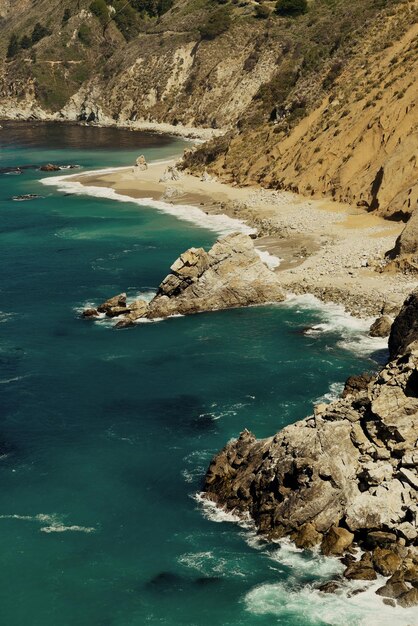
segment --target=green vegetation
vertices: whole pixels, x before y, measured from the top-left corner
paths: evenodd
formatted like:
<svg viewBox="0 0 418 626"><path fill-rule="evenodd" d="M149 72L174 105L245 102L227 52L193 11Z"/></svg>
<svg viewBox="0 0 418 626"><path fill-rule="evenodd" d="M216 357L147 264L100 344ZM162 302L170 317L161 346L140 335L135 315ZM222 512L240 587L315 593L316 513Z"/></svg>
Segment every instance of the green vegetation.
<svg viewBox="0 0 418 626"><path fill-rule="evenodd" d="M82 23L79 28L78 33L78 37L82 44L86 46L90 46L92 42L92 36L91 29L84 23Z"/></svg>
<svg viewBox="0 0 418 626"><path fill-rule="evenodd" d="M266 5L262 4L257 4L255 7L255 17L259 18L260 19L264 19L268 18L271 14L270 10Z"/></svg>
<svg viewBox="0 0 418 626"><path fill-rule="evenodd" d="M308 8L307 0L277 0L276 7L276 11L278 15L285 16L295 16L303 14L307 12Z"/></svg>
<svg viewBox="0 0 418 626"><path fill-rule="evenodd" d="M51 35L51 31L47 28L38 22L37 22L34 27L34 28L32 32L31 39L32 45L34 45L40 41L42 39L47 36Z"/></svg>
<svg viewBox="0 0 418 626"><path fill-rule="evenodd" d="M64 11L62 20L62 24L65 25L69 20L71 16L71 12L69 8L66 8Z"/></svg>
<svg viewBox="0 0 418 626"><path fill-rule="evenodd" d="M26 35L25 35L21 38L20 43L20 48L24 49L28 49L32 46L32 42L30 37Z"/></svg>
<svg viewBox="0 0 418 626"><path fill-rule="evenodd" d="M19 50L19 41L17 35L13 33L10 38L8 46L6 55L8 59L12 58L16 55Z"/></svg>
<svg viewBox="0 0 418 626"><path fill-rule="evenodd" d="M210 13L205 23L201 25L199 29L202 39L213 39L228 30L232 21L230 9L226 6L222 6Z"/></svg>
<svg viewBox="0 0 418 626"><path fill-rule="evenodd" d="M103 25L109 20L109 10L105 0L93 0L89 7L91 12L100 20Z"/></svg>
<svg viewBox="0 0 418 626"><path fill-rule="evenodd" d="M113 6L116 11L112 17L118 28L125 38L128 41L134 38L140 31L141 20L138 12L133 9L131 5L126 3L126 0L114 0Z"/></svg>

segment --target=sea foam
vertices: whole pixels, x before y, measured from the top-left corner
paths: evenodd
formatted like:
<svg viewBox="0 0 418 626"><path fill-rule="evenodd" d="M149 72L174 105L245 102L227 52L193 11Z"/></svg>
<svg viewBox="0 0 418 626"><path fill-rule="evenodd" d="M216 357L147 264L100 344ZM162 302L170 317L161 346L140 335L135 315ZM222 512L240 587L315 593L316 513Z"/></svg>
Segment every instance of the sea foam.
<svg viewBox="0 0 418 626"><path fill-rule="evenodd" d="M209 214L194 205L173 204L149 198L134 198L118 193L113 188L84 185L77 181L72 180L75 176L79 177L80 173L73 175L57 176L40 179L41 184L57 187L59 191L76 195L86 195L128 203L133 203L143 207L150 207L202 228L212 231L220 235L225 235L235 232L241 232L245 234L254 234L257 230L247 225L244 221L221 214ZM280 265L281 259L271 254L267 251L255 248L261 259L271 270ZM105 174L126 169L126 167L110 168L83 173L83 176Z"/></svg>
<svg viewBox="0 0 418 626"><path fill-rule="evenodd" d="M279 306L286 306L300 312L308 310L318 312L321 321L311 326L305 333L313 338L328 334L338 334L341 338L336 342L338 346L354 353L359 356L371 356L380 362L385 362L387 355L387 338L369 337L368 332L374 318L357 318L349 314L342 305L323 302L313 295L306 294L302 295L289 295L284 303Z"/></svg>

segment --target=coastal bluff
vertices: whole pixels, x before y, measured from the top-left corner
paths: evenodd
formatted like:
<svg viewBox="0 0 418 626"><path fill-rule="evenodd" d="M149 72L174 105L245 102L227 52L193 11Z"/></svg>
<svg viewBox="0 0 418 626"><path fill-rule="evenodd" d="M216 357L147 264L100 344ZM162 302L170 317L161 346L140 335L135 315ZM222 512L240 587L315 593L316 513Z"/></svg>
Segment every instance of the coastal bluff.
<svg viewBox="0 0 418 626"><path fill-rule="evenodd" d="M358 377L358 384L348 384L342 397L334 402L315 406L313 415L286 427L272 437L259 440L248 430L244 430L237 440L232 441L212 460L205 478L204 497L226 510L253 520L259 533L271 540L290 537L299 548L311 549L319 546L323 554L340 556L346 568L344 574L347 579L375 580L378 573L389 578L376 592L390 602L404 607L418 605L418 352L417 347L418 289L408 299L395 321L390 339L391 361L375 376ZM340 587L342 580L332 583L334 591ZM400 337L401 328L405 341Z"/></svg>
<svg viewBox="0 0 418 626"><path fill-rule="evenodd" d="M152 319L239 307L283 301L285 297L278 278L261 259L255 248L250 236L240 233L233 233L217 240L210 250L206 252L203 248L191 248L184 252L171 266L171 271L161 283L154 298L148 303L144 300L137 300L127 305L126 294L115 296L98 307L86 309L82 316L93 319L104 313L108 317L118 317L116 328L129 327L142 318Z"/></svg>

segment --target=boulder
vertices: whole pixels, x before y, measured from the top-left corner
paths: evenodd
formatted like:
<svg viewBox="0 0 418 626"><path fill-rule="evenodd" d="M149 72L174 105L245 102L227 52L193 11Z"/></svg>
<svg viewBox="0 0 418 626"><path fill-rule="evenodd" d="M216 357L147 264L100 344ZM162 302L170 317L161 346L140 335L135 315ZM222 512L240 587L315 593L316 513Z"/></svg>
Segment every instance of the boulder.
<svg viewBox="0 0 418 626"><path fill-rule="evenodd" d="M99 316L99 313L97 309L93 308L86 308L82 313L82 317L87 318L94 318Z"/></svg>
<svg viewBox="0 0 418 626"><path fill-rule="evenodd" d="M399 597L398 597L397 601L398 605L404 608L408 608L418 606L418 588L413 588L408 591Z"/></svg>
<svg viewBox="0 0 418 626"><path fill-rule="evenodd" d="M135 164L135 168L140 171L146 171L148 168L148 166L145 158L144 155L140 155L136 160Z"/></svg>
<svg viewBox="0 0 418 626"><path fill-rule="evenodd" d="M346 380L342 395L343 399L349 395L356 395L360 392L366 391L368 386L371 381L373 377L370 373L365 372L359 375L355 375L351 376Z"/></svg>
<svg viewBox="0 0 418 626"><path fill-rule="evenodd" d="M387 337L389 336L393 320L387 315L382 315L375 320L371 326L368 334L372 337Z"/></svg>
<svg viewBox="0 0 418 626"><path fill-rule="evenodd" d="M42 171L49 172L53 172L60 171L60 167L56 165L49 163L48 164L41 166L40 169Z"/></svg>
<svg viewBox="0 0 418 626"><path fill-rule="evenodd" d="M292 537L294 541L296 546L301 549L309 549L314 547L320 543L322 538L322 534L317 531L314 525L308 522L309 523L304 524L296 531Z"/></svg>
<svg viewBox="0 0 418 626"><path fill-rule="evenodd" d="M181 179L181 175L182 176L180 172L174 165L169 165L166 169L161 177L160 176L159 182L177 181Z"/></svg>
<svg viewBox="0 0 418 626"><path fill-rule="evenodd" d="M107 300L97 307L98 312L107 314L113 309L117 309L126 308L126 293L122 293Z"/></svg>
<svg viewBox="0 0 418 626"><path fill-rule="evenodd" d="M401 565L402 561L398 554L397 554L392 550L378 547L373 551L373 555L372 557L375 570L384 576L390 576L398 570Z"/></svg>
<svg viewBox="0 0 418 626"><path fill-rule="evenodd" d="M321 550L324 555L336 555L341 556L353 542L355 535L344 528L335 526L332 526L325 535L321 544Z"/></svg>
<svg viewBox="0 0 418 626"><path fill-rule="evenodd" d="M142 318L146 316L147 311L148 307L148 303L143 300L137 300L129 304L129 309L124 309L130 311L116 324L115 328L119 328L117 329L133 326L137 320Z"/></svg>
<svg viewBox="0 0 418 626"><path fill-rule="evenodd" d="M395 581L393 582L389 580L386 584L376 590L376 594L383 597L390 598L394 598L394 599L398 598L409 591L409 587L405 583L401 581Z"/></svg>

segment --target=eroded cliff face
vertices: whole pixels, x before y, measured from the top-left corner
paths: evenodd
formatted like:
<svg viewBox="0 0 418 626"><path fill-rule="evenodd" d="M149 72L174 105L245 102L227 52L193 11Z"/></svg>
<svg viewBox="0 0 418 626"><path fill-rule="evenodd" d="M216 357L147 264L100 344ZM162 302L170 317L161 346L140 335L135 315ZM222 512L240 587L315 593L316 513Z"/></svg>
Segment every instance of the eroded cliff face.
<svg viewBox="0 0 418 626"><path fill-rule="evenodd" d="M276 117L274 121L245 129L234 137L226 150L221 152L210 164L211 171L224 178L244 184L259 183L265 186L296 191L304 195L329 196L340 201L358 204L387 217L406 220L418 205L418 171L417 156L418 134L418 85L415 78L418 73L418 60L416 12L417 2L402 7L393 15L371 27L365 38L356 42L357 49L331 90L290 130L282 130L286 112L273 112ZM192 168L199 169L198 158L189 159Z"/></svg>
<svg viewBox="0 0 418 626"><path fill-rule="evenodd" d="M327 195L336 199L360 204L387 217L406 220L417 206L417 71L418 0L337 0L332 4L311 0L308 14L291 19L274 15L274 2L265 2L269 18L258 19L254 2L227 3L219 32L212 39L202 36L202 26L220 7L209 0L175 0L171 9L158 17L138 17L135 33L128 36L114 18L105 23L91 12L91 0L69 0L66 7L59 3L3 0L0 6L2 37L0 41L0 117L63 119L106 124L164 123L214 129L223 136L186 157L184 166L196 173L208 168L226 181L295 190L305 195ZM29 38L37 20L50 31L47 36L5 60L7 44L12 34ZM111 15L120 7L116 0Z"/></svg>

